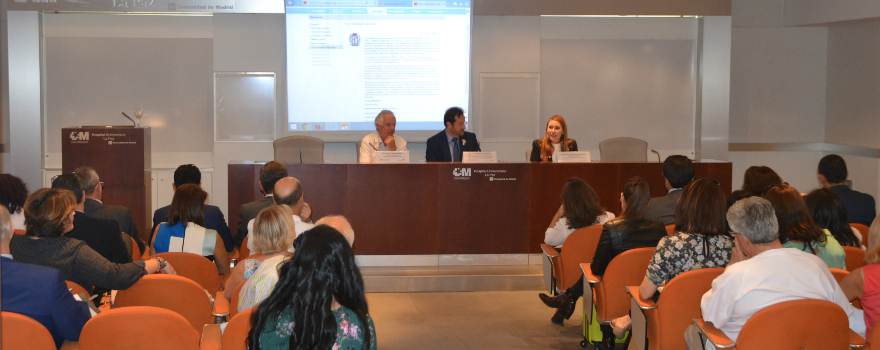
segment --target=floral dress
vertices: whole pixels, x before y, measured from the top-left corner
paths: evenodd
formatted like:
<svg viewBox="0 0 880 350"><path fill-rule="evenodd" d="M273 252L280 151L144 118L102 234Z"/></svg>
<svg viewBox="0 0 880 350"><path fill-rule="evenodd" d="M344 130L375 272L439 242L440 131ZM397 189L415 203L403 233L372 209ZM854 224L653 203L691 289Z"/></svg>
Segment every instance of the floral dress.
<svg viewBox="0 0 880 350"><path fill-rule="evenodd" d="M358 350L363 349L364 339L363 327L355 312L343 306L333 311L337 325L337 335L332 350ZM279 319L275 322L267 322L266 327L260 335L260 349L269 350L289 349L289 338L293 331L293 317L292 310L288 308L282 312ZM370 350L376 350L377 346L374 324L370 316L366 315L371 338Z"/></svg>
<svg viewBox="0 0 880 350"><path fill-rule="evenodd" d="M682 273L702 268L724 267L729 263L734 242L732 237L725 235L707 237L702 235L679 232L673 235L662 238L656 248L655 252L647 270L646 276L650 282L657 286L660 286Z"/></svg>

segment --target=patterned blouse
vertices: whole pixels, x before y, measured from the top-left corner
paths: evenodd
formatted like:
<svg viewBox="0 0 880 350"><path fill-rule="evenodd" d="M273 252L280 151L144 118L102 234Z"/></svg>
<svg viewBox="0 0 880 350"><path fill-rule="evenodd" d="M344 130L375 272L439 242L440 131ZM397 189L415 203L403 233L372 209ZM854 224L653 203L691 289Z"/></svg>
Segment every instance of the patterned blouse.
<svg viewBox="0 0 880 350"><path fill-rule="evenodd" d="M343 306L338 309L333 311L337 325L337 335L335 343L331 350L359 350L363 348L364 340L363 326L357 316L355 312ZM292 312L289 308L284 310L276 322L267 322L266 327L260 335L260 348L266 350L289 349L289 339L293 329ZM375 328L371 317L367 314L367 320L371 338L370 350L376 350L377 346Z"/></svg>
<svg viewBox="0 0 880 350"><path fill-rule="evenodd" d="M279 278L278 274L278 270L288 257L284 255L279 255L263 261L245 282L240 293L238 308L239 311L243 311L249 308L257 305L271 294Z"/></svg>
<svg viewBox="0 0 880 350"><path fill-rule="evenodd" d="M673 235L662 238L656 248L655 252L647 270L646 276L655 286L660 286L682 273L702 268L724 267L728 264L734 244L733 238L726 235L705 237L701 235L682 232L678 232Z"/></svg>

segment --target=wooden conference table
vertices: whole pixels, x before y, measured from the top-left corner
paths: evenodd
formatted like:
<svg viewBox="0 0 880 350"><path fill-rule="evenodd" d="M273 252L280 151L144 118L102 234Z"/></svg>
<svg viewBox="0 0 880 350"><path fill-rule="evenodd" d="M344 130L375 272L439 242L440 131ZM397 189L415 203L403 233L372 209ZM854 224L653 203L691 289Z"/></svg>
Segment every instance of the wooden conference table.
<svg viewBox="0 0 880 350"><path fill-rule="evenodd" d="M545 231L559 207L561 190L566 181L573 176L582 178L595 189L603 206L616 215L620 214L619 194L626 180L638 175L649 181L654 198L667 193L661 173L661 163L594 162L562 164L520 163L476 164L448 163L396 164L286 164L289 174L299 179L303 185L305 200L312 206L314 219L331 214L342 214L350 220L356 232L355 254L361 255L511 254L538 253ZM261 198L258 181L260 169L264 163L229 163L229 226L234 231L237 226L241 205ZM719 180L725 196L731 192L732 163L700 163L695 164L695 175Z"/></svg>

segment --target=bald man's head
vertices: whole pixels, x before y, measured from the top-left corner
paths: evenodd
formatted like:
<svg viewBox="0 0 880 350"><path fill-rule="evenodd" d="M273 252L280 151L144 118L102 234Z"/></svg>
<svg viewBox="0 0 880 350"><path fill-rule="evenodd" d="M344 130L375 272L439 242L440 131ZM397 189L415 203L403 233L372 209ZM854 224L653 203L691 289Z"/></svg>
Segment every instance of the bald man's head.
<svg viewBox="0 0 880 350"><path fill-rule="evenodd" d="M276 181L273 191L275 203L279 205L287 205L292 208L294 208L302 198L303 192L301 183L295 177L286 177Z"/></svg>
<svg viewBox="0 0 880 350"><path fill-rule="evenodd" d="M339 215L330 215L322 218L318 220L315 224L316 226L321 225L327 225L341 232L350 245L353 245L354 239L355 238L353 229L351 225L347 219L343 216Z"/></svg>

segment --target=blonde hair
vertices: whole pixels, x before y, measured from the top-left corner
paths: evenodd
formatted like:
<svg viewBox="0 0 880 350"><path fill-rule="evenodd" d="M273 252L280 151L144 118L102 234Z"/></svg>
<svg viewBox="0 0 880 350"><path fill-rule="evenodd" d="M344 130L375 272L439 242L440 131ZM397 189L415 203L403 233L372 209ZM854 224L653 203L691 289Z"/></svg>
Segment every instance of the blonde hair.
<svg viewBox="0 0 880 350"><path fill-rule="evenodd" d="M286 205L274 205L261 210L255 219L253 227L253 235L254 247L262 254L267 255L287 251L291 246L295 235L294 222L292 218L293 214L292 210Z"/></svg>
<svg viewBox="0 0 880 350"><path fill-rule="evenodd" d="M865 262L869 264L874 263L880 263L880 215L878 215L871 224L870 229L868 235L868 250L865 256Z"/></svg>

